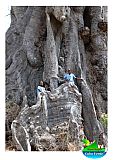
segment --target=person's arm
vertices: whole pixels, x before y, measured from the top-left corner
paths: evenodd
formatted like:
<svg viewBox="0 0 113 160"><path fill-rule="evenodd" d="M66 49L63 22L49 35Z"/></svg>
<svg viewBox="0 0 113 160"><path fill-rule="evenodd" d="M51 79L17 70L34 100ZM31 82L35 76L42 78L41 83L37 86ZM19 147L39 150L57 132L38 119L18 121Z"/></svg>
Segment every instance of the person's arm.
<svg viewBox="0 0 113 160"><path fill-rule="evenodd" d="M74 75L74 78L78 80L83 80L83 79Z"/></svg>
<svg viewBox="0 0 113 160"><path fill-rule="evenodd" d="M82 80L83 82L83 79L79 77L77 77L78 80Z"/></svg>
<svg viewBox="0 0 113 160"><path fill-rule="evenodd" d="M42 93L45 94L45 90L46 91L44 86L43 88L42 86Z"/></svg>
<svg viewBox="0 0 113 160"><path fill-rule="evenodd" d="M77 79L77 75L76 77L73 73L73 77L76 79Z"/></svg>
<svg viewBox="0 0 113 160"><path fill-rule="evenodd" d="M69 80L68 74L65 74L64 76L64 80L67 81Z"/></svg>
<svg viewBox="0 0 113 160"><path fill-rule="evenodd" d="M65 73L64 76L65 81L67 77Z"/></svg>
<svg viewBox="0 0 113 160"><path fill-rule="evenodd" d="M42 90L40 86L37 87L37 92L42 92Z"/></svg>

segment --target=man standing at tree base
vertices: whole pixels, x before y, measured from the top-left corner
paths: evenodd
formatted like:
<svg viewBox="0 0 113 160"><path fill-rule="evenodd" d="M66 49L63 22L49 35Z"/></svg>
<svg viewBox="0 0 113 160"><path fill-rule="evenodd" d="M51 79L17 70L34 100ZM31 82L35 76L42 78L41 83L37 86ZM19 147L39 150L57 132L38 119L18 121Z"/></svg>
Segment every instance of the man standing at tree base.
<svg viewBox="0 0 113 160"><path fill-rule="evenodd" d="M82 97L81 93L79 93L77 86L77 80L84 80L81 78L79 78L72 73L70 69L68 69L68 73L66 73L64 74L64 78L65 82L68 82L70 88L71 86L77 94L79 97L80 95L80 102L82 102ZM75 79L75 83L74 81Z"/></svg>

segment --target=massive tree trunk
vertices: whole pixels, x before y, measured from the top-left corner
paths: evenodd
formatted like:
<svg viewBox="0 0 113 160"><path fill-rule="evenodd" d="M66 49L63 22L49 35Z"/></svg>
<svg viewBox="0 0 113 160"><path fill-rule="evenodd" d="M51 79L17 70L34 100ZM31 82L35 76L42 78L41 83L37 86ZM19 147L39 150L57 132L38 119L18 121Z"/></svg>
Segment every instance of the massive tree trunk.
<svg viewBox="0 0 113 160"><path fill-rule="evenodd" d="M82 106L82 114L80 108L80 113L83 119L84 131L88 139L92 141L97 138L103 132L103 128L99 121L102 113L107 113L107 7L102 7L98 6L92 7L77 7L73 6L69 7L43 7L20 7L12 6L11 9L11 24L6 34L6 100L14 102L24 108L24 100L26 95L29 108L37 102L36 88L38 85L40 80L43 80L50 84L51 94L57 93L59 91L58 86L59 88L59 76L61 80L65 72L69 67L73 72L83 79L83 81L77 81L79 91L82 95L82 103L79 105ZM50 102L47 99L47 106L54 106L58 103L59 107L62 100L57 97L56 102ZM68 101L66 98L65 106L68 106ZM25 120L28 128L27 120ZM73 138L77 139L77 135ZM65 93L61 90L62 94ZM72 108L74 107L72 103ZM27 114L31 116L30 113ZM26 110L29 112L29 109ZM23 110L20 112L23 113Z"/></svg>

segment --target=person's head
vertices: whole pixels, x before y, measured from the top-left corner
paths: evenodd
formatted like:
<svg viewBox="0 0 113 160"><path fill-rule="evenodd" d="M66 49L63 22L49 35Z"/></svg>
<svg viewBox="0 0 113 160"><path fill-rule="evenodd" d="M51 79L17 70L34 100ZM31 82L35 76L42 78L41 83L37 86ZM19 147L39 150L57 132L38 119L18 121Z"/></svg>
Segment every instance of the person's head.
<svg viewBox="0 0 113 160"><path fill-rule="evenodd" d="M80 130L84 130L84 129L83 125L80 129Z"/></svg>
<svg viewBox="0 0 113 160"><path fill-rule="evenodd" d="M40 86L43 86L44 84L42 80L40 82Z"/></svg>
<svg viewBox="0 0 113 160"><path fill-rule="evenodd" d="M79 128L80 130L84 130L84 129L83 125L80 125Z"/></svg>
<svg viewBox="0 0 113 160"><path fill-rule="evenodd" d="M71 72L71 70L69 68L68 71L69 75Z"/></svg>

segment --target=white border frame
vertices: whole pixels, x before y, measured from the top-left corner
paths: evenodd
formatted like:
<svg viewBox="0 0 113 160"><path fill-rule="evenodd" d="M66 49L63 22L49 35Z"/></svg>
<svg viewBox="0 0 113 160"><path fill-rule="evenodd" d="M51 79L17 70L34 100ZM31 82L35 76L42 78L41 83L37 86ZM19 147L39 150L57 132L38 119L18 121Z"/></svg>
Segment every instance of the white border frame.
<svg viewBox="0 0 113 160"><path fill-rule="evenodd" d="M100 159L104 160L108 160L112 159L112 153L113 155L112 146L112 141L113 137L112 130L112 121L111 119L113 115L112 96L113 83L112 82L113 57L112 48L112 42L111 40L113 39L112 34L112 18L113 20L112 13L112 9L113 11L111 0L72 0L57 0L56 2L52 0L47 0L49 1L43 0L29 0L25 1L19 0L7 0L0 2L0 18L1 22L0 29L1 40L0 45L1 58L0 59L0 90L1 88L0 97L0 117L1 121L0 128L0 159L7 160L16 160L26 158L27 160L36 159L43 159L43 158L47 160L70 160L68 159L75 160L85 160L89 159L87 158L83 155L81 151L79 152L67 152L69 151L63 152L54 152L18 152L12 151L6 152L5 149L5 123L4 125L5 119L5 70L5 28L4 11L6 7L11 6L55 6L83 6L108 6L108 28L109 32L108 43L109 41L108 48L108 74L110 77L108 80L108 89L109 93L108 100L108 115L109 119L108 142L108 153L102 158Z"/></svg>

